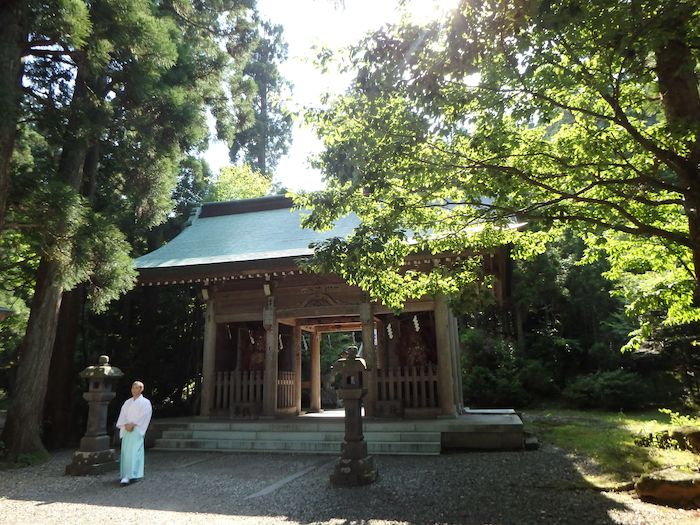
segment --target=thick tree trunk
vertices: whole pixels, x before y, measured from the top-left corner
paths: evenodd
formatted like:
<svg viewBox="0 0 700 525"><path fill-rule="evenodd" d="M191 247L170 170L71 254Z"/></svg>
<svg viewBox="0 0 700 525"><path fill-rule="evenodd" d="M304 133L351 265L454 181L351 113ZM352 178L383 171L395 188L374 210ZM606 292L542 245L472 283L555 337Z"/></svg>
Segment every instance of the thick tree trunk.
<svg viewBox="0 0 700 525"><path fill-rule="evenodd" d="M44 411L45 432L44 441L47 447L54 449L73 445L77 439L81 437L80 429L76 429L75 412L77 371L75 365L75 352L79 328L80 313L82 306L83 285L63 293L55 340L50 365L47 390L51 395L47 396Z"/></svg>
<svg viewBox="0 0 700 525"><path fill-rule="evenodd" d="M80 314L83 304L84 285L79 285L75 289L63 293L51 363L51 372L49 376L47 391L52 394L47 397L44 411L45 433L44 442L48 448L58 448L72 445L82 434L81 429L76 428L75 413L75 391L76 381L79 381L75 367L75 354L80 323ZM86 155L83 171L82 195L93 205L95 200L100 152L99 142L91 146Z"/></svg>
<svg viewBox="0 0 700 525"><path fill-rule="evenodd" d="M68 233L60 230L52 233L38 270L34 297L24 341L18 362L16 383L3 436L10 458L26 453L46 453L41 438L41 426L51 360L63 290L62 285L62 266L48 255L57 247L56 243L72 242L64 236ZM75 90L71 106L71 115L64 137L64 142L57 174L58 179L77 192L81 189L83 170L90 140L85 131L90 119L94 117L94 87L97 82L87 80L83 61L79 56Z"/></svg>
<svg viewBox="0 0 700 525"><path fill-rule="evenodd" d="M24 342L20 352L15 385L3 435L3 440L6 444L9 457L14 458L21 454L46 453L41 438L41 423L51 359L62 292L60 284L60 273L58 264L43 257L38 270L36 286Z"/></svg>
<svg viewBox="0 0 700 525"><path fill-rule="evenodd" d="M10 163L14 146L21 93L21 79L23 71L22 55L27 41L26 18L26 0L12 0L0 3L0 60L0 213L0 230L3 230L10 187Z"/></svg>
<svg viewBox="0 0 700 525"><path fill-rule="evenodd" d="M676 25L678 38L672 38L660 45L656 50L656 69L666 118L672 133L679 137L694 136L694 143L688 144L690 151L685 163L676 170L686 191L684 207L688 221L696 284L694 297L696 306L700 306L700 171L700 137L697 132L700 128L700 95L698 91L698 77L695 72L695 61L688 45L685 28L686 20L679 20Z"/></svg>

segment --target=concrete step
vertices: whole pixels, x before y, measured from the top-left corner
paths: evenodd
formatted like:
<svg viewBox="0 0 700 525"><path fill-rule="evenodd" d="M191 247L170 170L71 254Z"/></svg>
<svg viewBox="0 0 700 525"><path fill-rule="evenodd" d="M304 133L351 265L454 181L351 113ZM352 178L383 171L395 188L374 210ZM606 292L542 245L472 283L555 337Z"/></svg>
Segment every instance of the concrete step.
<svg viewBox="0 0 700 525"><path fill-rule="evenodd" d="M277 440L224 440L202 439L176 439L162 438L157 440L154 450L190 450L258 452L289 453L340 454L342 441L311 441ZM440 442L374 442L368 441L368 453L378 455L440 455Z"/></svg>
<svg viewBox="0 0 700 525"><path fill-rule="evenodd" d="M163 431L161 436L155 442L155 450L206 450L315 453L324 454L339 454L345 433L343 421L295 422L264 421L266 422L193 422L184 427ZM371 454L399 454L412 455L439 454L441 446L441 433L437 431L415 431L412 425L402 425L381 422L365 426L364 433Z"/></svg>
<svg viewBox="0 0 700 525"><path fill-rule="evenodd" d="M337 418L297 418L281 420L225 421L190 420L184 425L178 422L169 429L163 428L162 434L154 437L156 448L162 450L211 450L287 452L338 453L344 436L344 420ZM505 411L473 411L458 417L415 420L394 420L366 419L363 423L364 434L371 454L439 454L441 449L522 450L525 446L525 436L521 419L515 412Z"/></svg>
<svg viewBox="0 0 700 525"><path fill-rule="evenodd" d="M279 440L302 441L326 441L343 442L344 432L340 431L331 432L327 431L315 432L302 431L294 432L290 431L276 432L268 430L260 431L214 430L167 430L162 433L162 438L177 439L230 440ZM365 439L369 442L440 442L440 432L400 432L364 431Z"/></svg>

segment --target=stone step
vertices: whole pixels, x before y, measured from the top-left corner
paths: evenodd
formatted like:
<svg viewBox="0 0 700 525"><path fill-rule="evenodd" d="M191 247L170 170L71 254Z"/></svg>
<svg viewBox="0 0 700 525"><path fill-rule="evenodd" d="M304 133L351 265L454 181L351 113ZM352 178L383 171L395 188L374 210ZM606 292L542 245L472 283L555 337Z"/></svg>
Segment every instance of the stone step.
<svg viewBox="0 0 700 525"><path fill-rule="evenodd" d="M252 431L314 431L344 431L344 423L342 419L311 421L298 420L292 421L262 421L192 422L186 427L192 430ZM364 431L379 431L383 432L402 431L439 431L436 422L431 420L419 421L398 421L367 420L362 423Z"/></svg>
<svg viewBox="0 0 700 525"><path fill-rule="evenodd" d="M167 439L242 440L278 440L301 441L324 441L343 442L344 432L340 431L332 432L325 431L319 432L300 431L296 432L289 431L281 432L276 432L268 430L262 431L207 430L167 430L162 433L162 437ZM440 442L440 432L394 432L364 431L365 439L369 442Z"/></svg>
<svg viewBox="0 0 700 525"><path fill-rule="evenodd" d="M345 430L344 421L339 418L314 417L279 420L217 421L205 420L189 420L184 425L179 420L169 428L163 425L161 434L154 434L151 442L159 449L200 450L263 451L329 453L338 454ZM474 450L522 450L525 446L525 435L520 417L511 411L474 411L456 418L443 418L415 420L398 420L364 419L362 428L370 450L373 454L439 454L441 449Z"/></svg>
<svg viewBox="0 0 700 525"><path fill-rule="evenodd" d="M340 454L341 441L312 441L268 440L229 440L199 439L178 439L162 438L157 440L155 450L205 450L253 452ZM374 442L368 441L368 453L378 455L440 455L440 442Z"/></svg>

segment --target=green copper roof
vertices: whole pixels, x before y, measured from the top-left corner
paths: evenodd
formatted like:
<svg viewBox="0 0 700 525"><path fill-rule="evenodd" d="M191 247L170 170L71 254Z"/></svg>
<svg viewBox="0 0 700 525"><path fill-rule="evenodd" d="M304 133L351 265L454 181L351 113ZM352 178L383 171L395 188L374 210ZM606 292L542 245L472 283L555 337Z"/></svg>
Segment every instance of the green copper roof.
<svg viewBox="0 0 700 525"><path fill-rule="evenodd" d="M302 212L290 209L291 200L283 197L266 197L225 203L206 203L198 211L198 216L178 235L162 247L135 260L136 269L160 269L228 263L244 263L310 255L312 251L308 244L334 237L347 237L360 222L356 216L348 216L340 219L332 230L319 232L301 227Z"/></svg>

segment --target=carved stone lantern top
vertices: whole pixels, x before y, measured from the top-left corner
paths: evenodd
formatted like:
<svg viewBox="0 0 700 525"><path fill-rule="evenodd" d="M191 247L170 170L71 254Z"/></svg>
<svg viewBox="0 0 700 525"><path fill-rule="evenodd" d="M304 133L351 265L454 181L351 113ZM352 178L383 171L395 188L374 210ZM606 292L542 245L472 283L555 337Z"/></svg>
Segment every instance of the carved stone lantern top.
<svg viewBox="0 0 700 525"><path fill-rule="evenodd" d="M79 373L80 377L91 380L89 390L100 390L108 388L107 384L114 380L121 378L124 374L119 368L109 365L109 357L106 355L101 355L98 360L99 364L89 366Z"/></svg>
<svg viewBox="0 0 700 525"><path fill-rule="evenodd" d="M351 344L348 348L346 357L342 357L336 361L334 367L341 376L341 380L339 388L343 390L352 389L362 389L362 373L367 370L366 361L362 358L357 358L358 347Z"/></svg>

